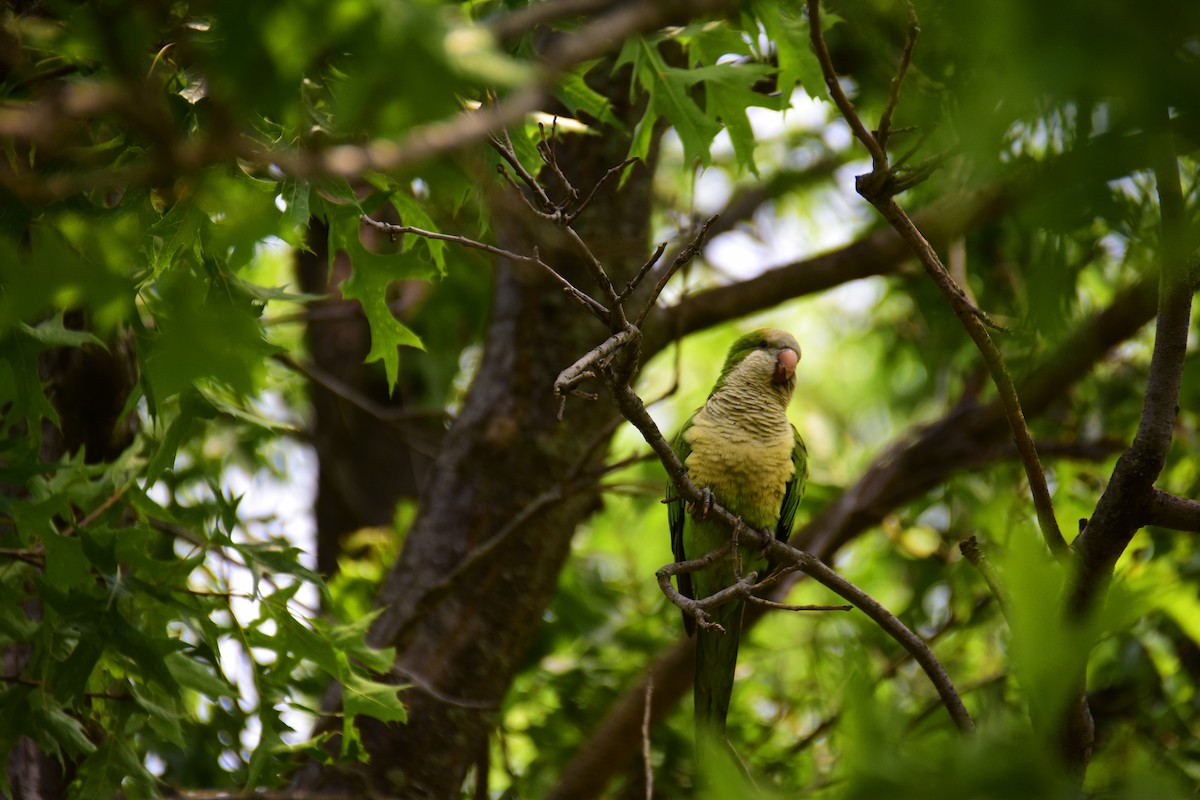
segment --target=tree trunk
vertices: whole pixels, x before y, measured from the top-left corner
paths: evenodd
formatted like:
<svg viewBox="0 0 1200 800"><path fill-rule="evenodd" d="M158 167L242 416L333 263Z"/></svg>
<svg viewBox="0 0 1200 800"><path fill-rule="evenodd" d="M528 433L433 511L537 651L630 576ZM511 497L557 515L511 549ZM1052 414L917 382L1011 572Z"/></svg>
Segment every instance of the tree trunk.
<svg viewBox="0 0 1200 800"><path fill-rule="evenodd" d="M309 432L318 460L318 482L314 510L317 534L317 571L327 578L336 572L342 537L364 527L390 525L398 499L418 497L430 467L431 455L442 435L441 420L428 417L401 419L401 411L424 394L412 369L402 369L397 388L391 392L379 364L363 364L370 347L370 330L357 301L342 298L337 287L349 274L349 260L336 254L330 261L327 225L316 217L309 225L308 249L297 252L296 271L302 291L328 296L310 305L305 338L316 379L309 382L313 416ZM400 297L405 309L419 301L418 289L411 284L410 298ZM393 421L382 420L372 410L382 410L397 415ZM370 409L362 407L363 400L372 404Z"/></svg>
<svg viewBox="0 0 1200 800"><path fill-rule="evenodd" d="M364 776L374 788L411 797L454 797L469 770L487 750L487 735L497 722L497 712L552 597L577 524L599 507L594 468L602 463L617 413L610 401L571 400L561 423L552 384L560 371L607 336L608 331L565 294L543 271L530 265L499 262L495 267L491 308L481 363L461 412L444 438L402 552L381 589L382 614L370 634L373 646L397 648L395 679L413 686L402 695L409 712L408 724L389 726L364 718L360 725L371 760ZM575 227L616 282L631 276L650 254L651 169L639 164L619 191L615 180L607 185ZM491 197L492 226L498 245L523 254L538 251L545 262L588 292L594 289L583 254L559 229L536 218L508 188ZM626 155L625 138L579 136L557 143L558 164L583 193ZM309 786L347 785L345 776L331 772L301 776L299 784ZM551 196L561 196L560 186L547 183ZM634 121L637 109L625 108L626 117Z"/></svg>

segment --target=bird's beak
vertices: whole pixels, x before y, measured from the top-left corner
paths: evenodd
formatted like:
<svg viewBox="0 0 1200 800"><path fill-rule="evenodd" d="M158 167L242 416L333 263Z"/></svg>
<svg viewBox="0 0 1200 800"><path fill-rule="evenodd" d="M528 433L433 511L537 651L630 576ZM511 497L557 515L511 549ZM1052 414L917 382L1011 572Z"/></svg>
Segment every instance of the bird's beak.
<svg viewBox="0 0 1200 800"><path fill-rule="evenodd" d="M797 351L790 348L785 348L778 353L773 379L773 383L780 385L788 383L794 376L799 359L799 355Z"/></svg>

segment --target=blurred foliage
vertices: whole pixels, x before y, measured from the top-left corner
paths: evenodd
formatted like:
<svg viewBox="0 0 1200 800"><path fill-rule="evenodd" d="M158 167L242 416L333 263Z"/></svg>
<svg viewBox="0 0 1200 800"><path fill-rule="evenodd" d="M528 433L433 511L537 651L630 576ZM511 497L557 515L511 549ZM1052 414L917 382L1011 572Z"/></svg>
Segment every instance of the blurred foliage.
<svg viewBox="0 0 1200 800"><path fill-rule="evenodd" d="M339 576L328 587L311 570L297 504L303 503L305 383L286 363L305 358L301 323L312 299L293 290L289 249L300 247L311 215L329 223L331 250L351 259L342 295L359 300L389 386L405 368L423 376L415 407L455 413L478 360L488 263L477 253L411 235L383 250L360 232L360 214L388 214L413 227L488 237L480 157L430 160L393 175L363 175L370 192L341 180L300 180L246 158L233 141L283 149L391 139L527 84L535 68L531 41L501 49L484 24L524 2L405 0L128 3L15 3L1 11L0 101L7 119L0 221L0 644L4 649L0 751L26 737L69 768L72 797L153 797L165 787L279 786L299 760L362 757L354 716L404 722L403 693L380 681L391 655L363 643L376 589L415 511L401 505L393 529L366 529L347 538ZM859 798L1073 797L1073 786L1054 763L1044 721L1068 700L1070 672L1085 667L1099 736L1085 791L1103 798L1190 796L1200 781L1200 554L1194 537L1147 528L1126 552L1106 607L1084 626L1065 628L1056 612L1064 574L1041 550L1022 472L1003 460L950 478L838 552L835 566L933 642L981 728L976 738L957 737L927 680L883 633L856 614L768 614L743 647L729 731L762 795ZM957 157L903 200L913 207L1006 185L1018 199L957 237L967 285L980 306L1013 322L1000 344L1015 374L1025 375L1087 318L1156 268L1159 214L1145 130L1170 111L1180 147L1191 245L1195 245L1200 4L1163 0L1135 10L1120 2L975 4L920 0L921 36L896 117L898 147L922 143L917 159L949 147ZM862 157L828 107L799 4L750 1L731 16L628 39L616 59L647 108L634 131L616 127L609 101L590 86L594 61L566 73L554 91L565 110L644 156L665 127L656 182L656 239L665 239L738 192L836 160L835 180L798 181L724 236L667 291L668 300L736 281L879 228L848 189ZM793 417L809 443L813 477L800 525L832 501L891 443L965 399L990 398L975 352L932 284L907 267L894 276L852 283L691 337L647 364L638 387L666 431L702 402L734 332L764 322L793 330L805 347ZM680 637L679 618L650 577L670 557L657 466L644 461L610 476L603 507L579 533L544 625L498 718L490 775L492 796L544 796L601 718L660 650ZM1089 516L1117 454L1136 429L1153 334L1143 330L1035 418L1061 524ZM114 459L65 443L64 395L48 360L66 353L130 353L137 378L116 404L137 421ZM903 4L830 2L828 38L864 118L878 119L904 38ZM752 795L733 764L694 764L687 703L651 734L655 797ZM1200 360L1189 354L1174 445L1159 486L1196 497ZM1014 602L1008 621L955 545L977 534L1001 568ZM324 750L328 732L308 738L328 681L344 686L341 752ZM425 286L415 310L399 319L389 306L402 283ZM533 165L537 127L511 130L519 158ZM643 766L635 763L613 796L643 796ZM827 592L801 581L788 602L828 603ZM629 429L614 439L614 459L645 451Z"/></svg>

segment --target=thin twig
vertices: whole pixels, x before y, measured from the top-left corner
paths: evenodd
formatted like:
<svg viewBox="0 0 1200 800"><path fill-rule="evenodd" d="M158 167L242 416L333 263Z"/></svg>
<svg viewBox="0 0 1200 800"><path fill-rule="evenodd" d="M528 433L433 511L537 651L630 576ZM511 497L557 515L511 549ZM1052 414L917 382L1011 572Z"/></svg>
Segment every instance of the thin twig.
<svg viewBox="0 0 1200 800"><path fill-rule="evenodd" d="M855 606L848 604L840 604L828 605L816 604L794 605L776 602L752 594L745 599L749 602L766 607L782 610L798 612L819 611L851 611Z"/></svg>
<svg viewBox="0 0 1200 800"><path fill-rule="evenodd" d="M889 95L884 109L881 115L876 135L880 148L886 152L891 130L891 120L898 101L903 81L911 62L912 55L920 30L915 10L910 2L906 2L908 13L908 24L905 41L897 71L891 82L889 89Z"/></svg>
<svg viewBox="0 0 1200 800"><path fill-rule="evenodd" d="M573 223L584 211L589 206L601 187L614 177L618 175L622 172L630 165L637 161L637 158L627 158L619 164L609 169L597 182L592 188L589 193L579 205L567 216L567 224Z"/></svg>
<svg viewBox="0 0 1200 800"><path fill-rule="evenodd" d="M551 214L557 210L556 205L552 202L539 182L526 170L517 157L507 130L502 130L499 135L503 137L503 141L496 136L489 137L489 141L493 148L512 168L533 193L541 205L544 212Z"/></svg>
<svg viewBox="0 0 1200 800"><path fill-rule="evenodd" d="M651 294L646 300L634 324L640 327L648 313L654 306L663 289L678 270L689 263L701 252L709 230L715 222L719 219L719 215L714 215L704 222L700 229L685 248L680 251L673 260L670 266L660 277Z"/></svg>
<svg viewBox="0 0 1200 800"><path fill-rule="evenodd" d="M609 319L605 320L614 330L624 328L627 324L624 311L618 300L618 295L605 268L587 244L570 225L564 225L562 229L584 257L584 262L609 305L611 309Z"/></svg>
<svg viewBox="0 0 1200 800"><path fill-rule="evenodd" d="M398 661L392 665L392 673L411 682L412 685L443 703L463 708L482 710L492 710L498 708L498 703L489 701L475 700L459 697L445 692L434 686L430 680L410 669L401 666ZM403 687L397 686L398 689Z"/></svg>
<svg viewBox="0 0 1200 800"><path fill-rule="evenodd" d="M640 331L631 325L614 334L580 358L575 363L561 371L554 383L554 393L559 396L574 392L578 384L587 379L596 377L597 373L614 355L619 350L640 338Z"/></svg>
<svg viewBox="0 0 1200 800"><path fill-rule="evenodd" d="M126 484L119 487L91 512L76 523L68 527L58 534L63 537L70 537L79 529L86 528L103 514L119 502L129 488L130 484Z"/></svg>
<svg viewBox="0 0 1200 800"><path fill-rule="evenodd" d="M555 116L552 125L551 134L549 139L546 135L545 125L539 121L538 126L540 138L538 151L544 161L574 201L579 199L579 193L563 172L557 161L557 157L553 145L557 130L557 116Z"/></svg>
<svg viewBox="0 0 1200 800"><path fill-rule="evenodd" d="M643 265L632 279L628 281L624 290L622 290L618 296L618 302L623 302L637 287L659 260L662 256L666 249L668 243L664 242L659 244L655 251Z"/></svg>
<svg viewBox="0 0 1200 800"><path fill-rule="evenodd" d="M431 239L452 242L468 248L480 250L514 262L534 265L546 271L564 290L571 297L607 325L611 314L606 307L578 289L537 255L528 256L466 237L421 229L413 226L397 225L377 220L363 214L360 218L362 222L394 236L411 234Z"/></svg>
<svg viewBox="0 0 1200 800"><path fill-rule="evenodd" d="M551 221L556 221L560 218L557 212L547 212L538 206L530 196L512 176L503 164L498 164L496 169L498 173L513 190L516 195L521 199L530 212L543 219Z"/></svg>
<svg viewBox="0 0 1200 800"><path fill-rule="evenodd" d="M868 131L842 87L837 77L821 28L820 0L807 0L809 18L810 38L832 98L856 137L867 149L872 159L874 169L887 169L887 154L874 136Z"/></svg>
<svg viewBox="0 0 1200 800"><path fill-rule="evenodd" d="M415 420L437 421L446 419L446 412L408 409L386 406L350 384L315 364L299 361L285 353L279 353L274 356L275 361L305 377L310 381L363 412L397 431L412 448L423 455L432 456L433 452L416 437L409 435Z"/></svg>
<svg viewBox="0 0 1200 800"><path fill-rule="evenodd" d="M45 563L45 554L40 550L12 548L0 548L0 557L9 558L29 564L36 567L42 567Z"/></svg>
<svg viewBox="0 0 1200 800"><path fill-rule="evenodd" d="M644 708L642 722L642 748L645 782L645 800L653 800L653 768L651 752L650 729L654 684L652 675L647 681L644 696Z"/></svg>
<svg viewBox="0 0 1200 800"><path fill-rule="evenodd" d="M724 633L726 631L721 625L710 620L704 604L682 594L671 583L670 577L700 570L710 566L728 554L733 546L730 541L699 558L680 562L674 562L659 569L656 575L660 588L672 603L694 618L699 627ZM722 601L733 594L727 589L719 593ZM704 601L710 600L718 595L712 595ZM709 602L708 607L720 604Z"/></svg>

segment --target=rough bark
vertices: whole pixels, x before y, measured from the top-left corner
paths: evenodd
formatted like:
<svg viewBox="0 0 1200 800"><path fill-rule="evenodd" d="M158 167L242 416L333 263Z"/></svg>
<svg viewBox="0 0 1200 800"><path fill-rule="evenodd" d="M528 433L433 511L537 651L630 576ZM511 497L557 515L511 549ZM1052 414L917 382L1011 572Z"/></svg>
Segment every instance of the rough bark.
<svg viewBox="0 0 1200 800"><path fill-rule="evenodd" d="M310 306L305 335L313 369L326 380L308 383L313 417L308 431L317 454L318 482L314 510L317 532L317 570L326 577L335 573L343 536L364 527L390 525L398 499L418 497L442 432L440 420L401 419L412 398L420 398L423 393L412 370L402 370L398 388L390 392L379 364L363 364L370 347L370 331L356 301L344 299L336 287L350 273L346 258L335 256L331 265L327 229L321 219L311 219L307 250L298 251L296 265L300 285L304 292L327 295ZM370 402L370 409L335 389L339 386ZM392 420L380 419L376 409L396 414Z"/></svg>
<svg viewBox="0 0 1200 800"><path fill-rule="evenodd" d="M482 361L461 412L448 431L429 474L418 515L408 533L400 558L385 580L379 601L384 610L370 636L372 644L397 648L395 680L414 685L404 694L410 717L407 725L392 727L366 720L361 729L372 760L360 777L379 790L413 797L455 796L468 770L479 757L501 702L550 601L576 525L597 508L598 500L586 471L601 461L614 412L609 402L572 402L562 423L554 421L559 406L552 387L559 372L606 336L606 331L533 266L497 262ZM632 275L649 254L650 170L639 165L618 192L614 181L604 190L575 228L616 280ZM492 227L499 245L514 252L529 253L536 247L544 260L577 285L591 289L583 254L551 225L535 218L509 189L491 197ZM625 156L625 140L580 137L560 142L557 161L575 185L585 190ZM348 785L333 771L301 778L309 786ZM624 109L632 120L637 109Z"/></svg>

